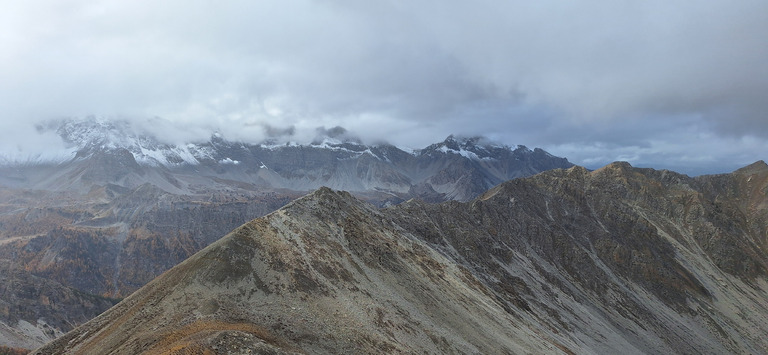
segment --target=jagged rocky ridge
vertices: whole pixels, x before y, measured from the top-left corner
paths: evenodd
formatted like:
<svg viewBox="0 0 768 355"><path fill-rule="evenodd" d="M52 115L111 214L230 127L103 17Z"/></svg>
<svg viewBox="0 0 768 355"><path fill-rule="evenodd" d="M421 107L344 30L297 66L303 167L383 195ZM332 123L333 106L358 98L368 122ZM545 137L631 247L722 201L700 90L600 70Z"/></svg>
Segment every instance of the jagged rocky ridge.
<svg viewBox="0 0 768 355"><path fill-rule="evenodd" d="M416 151L407 151L388 144L366 145L348 137L343 129L338 128L308 144L266 142L259 145L228 141L216 133L206 142L175 144L162 143L148 134L137 133L128 122L91 119L64 121L50 126L72 147L70 158L57 161L20 164L7 163L0 171L0 184L8 186L52 190L90 190L95 185L113 184L129 188L149 183L169 192L179 194L193 194L212 189L223 190L285 189L308 192L323 186L355 192L373 194L372 200L399 202L412 197L433 201L472 199L489 188L509 179L530 175L553 168L566 168L572 165L566 159L555 157L538 148L531 150L523 146L511 147L490 142L480 137L468 138L449 137L444 141Z"/></svg>
<svg viewBox="0 0 768 355"><path fill-rule="evenodd" d="M503 183L469 203L452 202L430 205L415 201L380 210L345 193L324 188L262 218L247 223L158 278L94 320L36 351L40 354L79 352L126 353L202 352L245 353L245 349L263 353L683 353L767 353L768 305L767 208L768 167L763 161L730 174L692 178L672 172L635 168L620 162L592 172L579 167L556 170Z"/></svg>

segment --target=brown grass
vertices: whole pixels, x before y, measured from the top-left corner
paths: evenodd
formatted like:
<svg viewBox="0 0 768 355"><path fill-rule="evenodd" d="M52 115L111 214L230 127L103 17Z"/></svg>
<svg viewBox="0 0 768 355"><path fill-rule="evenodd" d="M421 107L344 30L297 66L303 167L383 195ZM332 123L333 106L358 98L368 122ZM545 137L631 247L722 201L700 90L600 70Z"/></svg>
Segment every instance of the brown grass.
<svg viewBox="0 0 768 355"><path fill-rule="evenodd" d="M27 354L31 351L26 349L8 347L0 345L0 355L23 355Z"/></svg>
<svg viewBox="0 0 768 355"><path fill-rule="evenodd" d="M248 323L232 323L216 320L198 320L179 329L160 334L154 345L145 353L151 355L205 354L214 352L207 345L202 343L203 340L219 332L226 331L237 331L251 334L268 344L278 347L284 348L288 347L286 343L271 333L267 329Z"/></svg>

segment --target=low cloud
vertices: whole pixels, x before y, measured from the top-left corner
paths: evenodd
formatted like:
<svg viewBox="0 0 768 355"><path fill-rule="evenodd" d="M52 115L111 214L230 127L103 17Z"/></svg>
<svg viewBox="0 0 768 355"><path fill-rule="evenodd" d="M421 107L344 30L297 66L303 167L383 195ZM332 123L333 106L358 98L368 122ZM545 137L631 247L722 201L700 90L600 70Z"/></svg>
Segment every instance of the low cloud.
<svg viewBox="0 0 768 355"><path fill-rule="evenodd" d="M638 3L585 1L580 3L479 1L474 3L425 1L420 3L320 1L234 1L223 3L168 1L160 3L137 1L72 1L35 0L9 4L0 15L0 105L3 109L0 129L3 149L37 151L22 135L35 133L24 125L60 117L83 117L90 115L127 118L170 141L205 139L213 130L236 139L255 142L271 137L312 141L317 127L344 127L366 142L385 141L418 148L451 134L486 135L508 143L548 148L586 165L623 157L641 165L661 166L690 164L689 171L713 171L732 162L760 158L768 138L768 99L768 73L763 69L768 59L767 3L750 1L681 3L655 0Z"/></svg>

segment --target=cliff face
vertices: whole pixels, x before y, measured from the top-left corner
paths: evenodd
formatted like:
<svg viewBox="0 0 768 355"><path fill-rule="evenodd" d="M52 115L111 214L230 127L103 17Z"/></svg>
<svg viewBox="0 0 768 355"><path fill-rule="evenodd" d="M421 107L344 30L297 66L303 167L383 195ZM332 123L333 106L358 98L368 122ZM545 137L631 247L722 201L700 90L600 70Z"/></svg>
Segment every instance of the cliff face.
<svg viewBox="0 0 768 355"><path fill-rule="evenodd" d="M766 194L768 167L758 164L727 175L692 178L667 171L634 168L620 162L592 172L576 167L506 182L468 203L449 202L433 206L415 201L380 210L345 193L321 189L269 215L247 223L158 278L94 320L37 351L41 354L80 352L150 353L258 350L267 353L384 353L401 352L454 353L765 353L768 347L763 331L768 328L768 257L766 253Z"/></svg>

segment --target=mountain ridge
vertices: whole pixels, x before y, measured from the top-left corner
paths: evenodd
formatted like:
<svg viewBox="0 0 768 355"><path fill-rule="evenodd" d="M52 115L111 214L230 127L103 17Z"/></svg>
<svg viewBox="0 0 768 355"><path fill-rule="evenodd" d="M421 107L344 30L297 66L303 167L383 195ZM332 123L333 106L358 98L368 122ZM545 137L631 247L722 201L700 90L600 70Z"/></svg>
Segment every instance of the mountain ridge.
<svg viewBox="0 0 768 355"><path fill-rule="evenodd" d="M45 129L55 130L70 147L70 158L49 163L4 164L0 169L0 183L11 187L50 190L78 190L84 193L97 185L114 184L131 189L148 182L175 194L194 194L207 189L239 189L245 186L264 190L279 189L308 192L323 186L355 192L378 193L382 200L393 199L397 202L413 197L436 201L448 199L467 200L501 182L512 178L531 175L547 169L573 166L564 158L555 157L537 148L532 151L524 146L512 147L491 142L481 137L460 138L452 135L442 142L417 150L406 150L387 144L366 145L353 138L342 128L323 130L318 138L307 144L267 142L256 144L230 141L215 133L209 140L195 143L169 144L131 127L127 121L108 121L95 119L52 123Z"/></svg>
<svg viewBox="0 0 768 355"><path fill-rule="evenodd" d="M768 169L694 178L668 171L636 168L620 161L592 172L580 167L560 169L502 183L472 201L429 204L416 200L378 209L348 193L322 188L264 217L249 222L156 279L103 315L41 349L36 353L58 353L96 349L119 353L178 351L234 351L241 348L282 353L478 352L485 353L764 353L768 348L763 329L768 329L768 284L766 244Z"/></svg>
<svg viewBox="0 0 768 355"><path fill-rule="evenodd" d="M292 147L312 147L336 150L349 150L361 153L368 153L380 158L379 154L374 154L367 148L397 149L412 155L417 155L443 148L443 152L450 151L454 153L486 151L488 148L513 150L520 148L527 150L527 147L520 145L512 147L494 142L480 136L470 136L450 135L442 142L435 143L421 149L403 148L386 143L366 144L340 127L329 129L319 129L315 138L305 143L288 140L284 137L278 139L268 137L258 142L230 141L216 131L210 134L207 139L194 138L178 143L171 143L148 131L144 128L136 127L128 120L89 117L82 119L66 119L51 121L37 127L38 131L42 133L52 132L61 138L68 149L68 158L42 160L37 163L60 164L74 158L83 157L95 152L124 149L130 152L139 164L152 166L161 165L169 167L182 164L197 165L214 157L216 148L225 147L239 147L243 149L256 146L266 149L280 149ZM11 158L3 159L5 165L14 165L15 161ZM222 157L222 161L230 157Z"/></svg>

